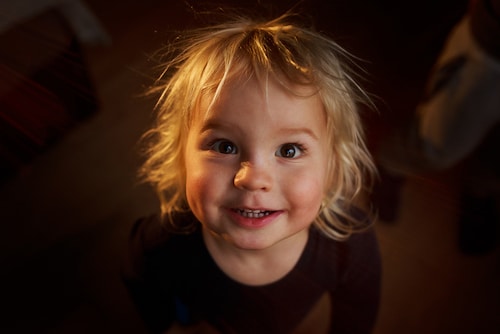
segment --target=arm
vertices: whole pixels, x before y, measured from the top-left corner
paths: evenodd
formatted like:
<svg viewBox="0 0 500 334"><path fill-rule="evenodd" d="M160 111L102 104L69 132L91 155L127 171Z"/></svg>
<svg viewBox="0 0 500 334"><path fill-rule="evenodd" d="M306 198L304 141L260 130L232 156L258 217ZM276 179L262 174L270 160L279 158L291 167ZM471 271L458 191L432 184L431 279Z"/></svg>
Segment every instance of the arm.
<svg viewBox="0 0 500 334"><path fill-rule="evenodd" d="M169 283L159 278L165 276L163 263L159 263L152 254L151 249L155 246L160 243L162 232L156 218L152 217L147 217L139 220L134 224L130 234L128 246L122 266L121 273L123 281L129 293L130 297L143 321L149 333L160 333L165 331L173 323L174 307L173 298L169 298L168 289Z"/></svg>
<svg viewBox="0 0 500 334"><path fill-rule="evenodd" d="M354 235L347 241L341 244L340 262L341 273L339 286L333 297L333 313L334 319L331 333L367 334L373 331L377 318L380 299L381 275L381 261L378 244L374 230L370 229L369 231Z"/></svg>

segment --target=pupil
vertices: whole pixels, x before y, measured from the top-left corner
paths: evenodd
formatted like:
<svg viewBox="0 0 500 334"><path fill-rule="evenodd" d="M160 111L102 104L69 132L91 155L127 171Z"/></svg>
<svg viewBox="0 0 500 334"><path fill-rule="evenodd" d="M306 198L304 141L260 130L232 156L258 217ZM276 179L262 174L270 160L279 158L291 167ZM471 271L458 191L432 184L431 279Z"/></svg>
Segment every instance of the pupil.
<svg viewBox="0 0 500 334"><path fill-rule="evenodd" d="M282 152L283 156L288 157L293 157L295 154L295 148L291 145L286 145L285 147L284 145Z"/></svg>
<svg viewBox="0 0 500 334"><path fill-rule="evenodd" d="M232 153L233 149L231 143L227 142L223 142L225 143L222 143L221 151L224 153Z"/></svg>

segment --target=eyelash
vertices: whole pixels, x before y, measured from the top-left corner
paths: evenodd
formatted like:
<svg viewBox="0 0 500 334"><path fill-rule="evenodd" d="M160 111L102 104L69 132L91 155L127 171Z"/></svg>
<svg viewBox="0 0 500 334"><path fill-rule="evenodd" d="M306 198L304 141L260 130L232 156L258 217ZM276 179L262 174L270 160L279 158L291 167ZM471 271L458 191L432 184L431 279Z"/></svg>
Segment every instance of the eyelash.
<svg viewBox="0 0 500 334"><path fill-rule="evenodd" d="M305 153L305 149L303 145L296 143L286 143L282 145L281 145L279 149L276 151L276 155L280 157L293 159L299 157ZM280 152L287 146L289 146L286 150L293 149L294 153L292 157L288 157L282 154L284 152Z"/></svg>
<svg viewBox="0 0 500 334"><path fill-rule="evenodd" d="M208 145L210 149L218 153L225 154L234 154L238 153L238 150L235 144L228 140L222 139L219 139L215 140ZM225 153L220 151L220 148L221 144L228 144L229 147L229 144L232 148L231 152L227 152Z"/></svg>
<svg viewBox="0 0 500 334"><path fill-rule="evenodd" d="M286 143L281 145L277 151L276 151L275 155L279 157L292 159L300 156L305 153L306 149L302 144L296 143ZM208 145L209 149L218 153L225 154L235 154L239 153L239 151L235 144L228 140L222 139L217 139L212 142ZM286 156L286 151L292 149L294 149L293 156ZM223 144L227 145L223 151L221 151L221 147ZM287 150L282 151L285 147Z"/></svg>

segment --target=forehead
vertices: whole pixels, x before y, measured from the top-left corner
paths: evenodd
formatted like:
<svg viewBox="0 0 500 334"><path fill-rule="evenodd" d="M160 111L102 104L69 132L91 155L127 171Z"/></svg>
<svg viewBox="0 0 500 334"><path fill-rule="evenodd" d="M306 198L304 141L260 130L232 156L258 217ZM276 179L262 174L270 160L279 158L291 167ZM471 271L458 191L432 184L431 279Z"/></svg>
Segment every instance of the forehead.
<svg viewBox="0 0 500 334"><path fill-rule="evenodd" d="M225 108L235 107L232 113L238 113L242 110L253 109L261 111L265 114L273 115L273 111L289 108L296 110L304 107L314 114L321 114L324 118L324 109L323 102L317 87L310 85L297 84L283 81L278 78L267 76L263 78L257 78L254 74L246 78L237 77L232 79L211 92L207 92L201 97L197 112L198 116L204 119L213 117L215 112Z"/></svg>
<svg viewBox="0 0 500 334"><path fill-rule="evenodd" d="M274 127L274 129L283 128L308 128L318 136L322 136L326 127L326 118L321 98L315 87L295 84L285 85L275 79L264 80L258 80L254 77L246 80L234 80L224 86L216 98L207 95L203 98L195 117L193 125L206 128L220 124L267 128Z"/></svg>

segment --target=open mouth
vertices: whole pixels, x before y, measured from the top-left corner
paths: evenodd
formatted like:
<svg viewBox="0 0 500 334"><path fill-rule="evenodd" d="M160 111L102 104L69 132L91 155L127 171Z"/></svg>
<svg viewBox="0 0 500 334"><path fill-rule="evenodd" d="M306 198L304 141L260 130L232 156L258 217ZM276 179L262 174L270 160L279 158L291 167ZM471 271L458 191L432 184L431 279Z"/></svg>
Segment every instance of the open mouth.
<svg viewBox="0 0 500 334"><path fill-rule="evenodd" d="M272 212L273 211L259 210L239 209L235 209L234 211L246 218L261 218L270 215Z"/></svg>

